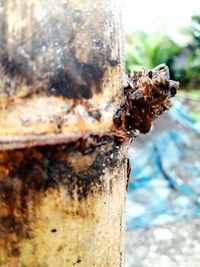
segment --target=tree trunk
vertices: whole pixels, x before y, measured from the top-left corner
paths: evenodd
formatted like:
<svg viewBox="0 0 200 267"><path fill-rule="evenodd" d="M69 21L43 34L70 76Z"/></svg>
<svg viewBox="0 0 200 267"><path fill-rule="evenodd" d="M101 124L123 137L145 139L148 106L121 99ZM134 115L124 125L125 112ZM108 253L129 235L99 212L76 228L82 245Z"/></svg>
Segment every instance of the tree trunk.
<svg viewBox="0 0 200 267"><path fill-rule="evenodd" d="M125 194L129 170L126 157L128 140L136 135L138 131L145 133L149 131L152 121L169 107L170 97L174 95L179 84L169 80L168 70L166 66L161 65L151 71L144 69L139 74L124 76L124 63L121 33L121 0L62 0L0 0L0 267L61 267L78 266L115 267L124 265L124 210Z"/></svg>
<svg viewBox="0 0 200 267"><path fill-rule="evenodd" d="M0 168L0 266L9 267L57 267L82 266L86 267L123 266L124 212L124 205L126 182L126 159L127 143L121 144L111 131L113 127L113 116L119 107L122 90L123 56L121 46L121 31L120 0L85 1L70 0L66 1L48 0L0 0Z"/></svg>

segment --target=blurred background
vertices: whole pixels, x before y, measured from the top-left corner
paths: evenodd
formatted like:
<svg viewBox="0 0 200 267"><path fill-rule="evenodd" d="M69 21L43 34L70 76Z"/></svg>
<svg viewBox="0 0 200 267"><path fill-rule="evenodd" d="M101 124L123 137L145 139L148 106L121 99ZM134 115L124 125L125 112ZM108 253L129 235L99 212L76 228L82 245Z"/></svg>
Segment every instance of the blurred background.
<svg viewBox="0 0 200 267"><path fill-rule="evenodd" d="M171 78L180 81L181 88L174 100L170 112L164 114L154 123L150 133L144 136L137 137L133 142L129 151L129 157L132 169L127 198L126 211L126 226L127 230L126 241L126 267L155 267L159 266L166 267L200 267L200 4L200 0L180 1L161 1L157 0L145 1L136 1L126 0L124 10L125 45L126 51L126 72L138 71L143 66L152 68L161 63L165 63L169 66Z"/></svg>

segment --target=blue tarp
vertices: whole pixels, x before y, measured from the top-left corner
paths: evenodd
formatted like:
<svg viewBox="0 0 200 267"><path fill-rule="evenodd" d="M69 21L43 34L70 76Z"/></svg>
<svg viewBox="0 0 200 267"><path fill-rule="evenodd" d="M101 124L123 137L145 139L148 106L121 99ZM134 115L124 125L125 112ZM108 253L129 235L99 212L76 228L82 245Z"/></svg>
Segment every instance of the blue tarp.
<svg viewBox="0 0 200 267"><path fill-rule="evenodd" d="M200 215L200 125L196 123L187 113L179 102L174 102L173 106L169 113L168 117L175 122L174 127L168 128L162 132L154 130L150 136L150 140L143 144L143 146L135 148L133 144L129 151L129 157L132 170L128 191L126 207L126 222L127 228L134 227L148 227L152 225L156 225L194 216Z"/></svg>

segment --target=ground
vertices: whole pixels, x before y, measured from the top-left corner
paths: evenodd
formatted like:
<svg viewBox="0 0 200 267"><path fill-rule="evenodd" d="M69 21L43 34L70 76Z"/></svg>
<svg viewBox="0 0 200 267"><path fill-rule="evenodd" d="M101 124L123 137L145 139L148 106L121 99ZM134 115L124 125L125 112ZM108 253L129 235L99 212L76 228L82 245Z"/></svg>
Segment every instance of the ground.
<svg viewBox="0 0 200 267"><path fill-rule="evenodd" d="M190 217L190 219L175 222L147 228L129 229L126 234L126 267L155 267L159 266L164 267L200 267L200 217ZM174 123L170 118L169 114L164 114L154 125L154 130L148 135L144 137L140 136L133 142L133 146L138 149L151 139L151 135L155 132L161 132L167 129L172 128L177 131L181 130L180 125ZM200 99L194 99L183 94L181 94L178 98L189 112L199 116L199 103ZM199 153L196 153L196 159L193 154L187 161L193 161L199 164ZM200 136L194 136L190 142L198 142ZM177 166L177 171L181 177L182 175L180 171L179 171ZM177 192L175 192L173 197L176 197ZM196 190L199 193L198 187Z"/></svg>
<svg viewBox="0 0 200 267"><path fill-rule="evenodd" d="M125 267L155 267L159 266L164 267L200 267L200 218L195 218L189 221L182 221L171 224L161 226L157 227L153 227L148 229L138 229L127 231L126 238L126 260Z"/></svg>

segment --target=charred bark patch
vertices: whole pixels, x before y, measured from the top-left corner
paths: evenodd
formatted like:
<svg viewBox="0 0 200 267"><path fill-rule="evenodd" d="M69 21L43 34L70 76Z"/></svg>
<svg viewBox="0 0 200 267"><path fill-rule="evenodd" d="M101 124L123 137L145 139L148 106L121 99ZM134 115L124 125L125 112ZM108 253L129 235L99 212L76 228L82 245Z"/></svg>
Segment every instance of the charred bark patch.
<svg viewBox="0 0 200 267"><path fill-rule="evenodd" d="M2 59L2 66L6 74L10 74L12 76L21 75L25 75L25 67L22 62L16 62L16 60L14 59L9 60L8 56L4 56Z"/></svg>
<svg viewBox="0 0 200 267"><path fill-rule="evenodd" d="M118 166L123 166L125 158L120 155L118 144L116 138L112 137L105 137L101 138L97 141L98 136L87 138L90 140L80 140L76 142L64 145L45 146L0 152L0 163L2 167L0 169L0 206L1 210L0 219L0 238L6 233L8 236L11 248L7 250L9 255L17 258L20 254L20 250L17 246L17 240L22 238L27 240L33 238L31 230L30 221L34 221L30 212L30 205L34 204L31 212L36 212L35 210L40 206L41 202L49 190L58 193L61 187L66 189L66 193L71 200L76 200L81 203L91 196L95 196L112 195L115 183L111 174L110 181L105 180L104 176L105 172L112 174ZM85 156L89 162L87 169L82 169L78 167L80 163L80 158L83 162ZM91 146L92 142L96 142L96 145L91 153L86 155L85 150ZM56 234L58 230L55 226L50 229L51 234ZM72 164L72 158L76 162L77 168ZM81 216L76 210L73 216ZM121 179L121 177L116 177L116 179Z"/></svg>
<svg viewBox="0 0 200 267"><path fill-rule="evenodd" d="M62 11L60 15L54 9L50 10L48 6L45 2L30 3L27 1L18 3L12 2L7 5L5 0L2 4L3 13L0 9L0 79L5 79L6 75L7 84L0 89L0 95L5 94L12 96L22 95L22 90L26 89L25 95L43 94L61 96L66 98L87 99L91 98L93 94L102 92L102 82L105 75L105 71L109 68L117 68L121 66L120 55L120 51L113 57L113 53L116 43L116 35L112 32L116 32L117 25L113 22L113 30L108 37L104 32L95 30L94 16L91 11L88 15L81 10L77 10L72 14L68 5L63 9L64 3L55 3ZM111 26L104 23L108 20L107 15L98 17L99 24L106 28ZM41 22L40 17L44 15L36 12L37 7L46 14L45 19ZM87 31L88 24L85 25L85 18L86 16L91 26L89 33ZM10 24L14 30L9 31ZM22 19L25 27L20 24ZM16 23L12 18L12 14L16 20ZM85 28L87 30L79 30L79 28ZM87 33L82 35L82 31ZM12 86L8 85L12 82ZM114 14L109 14L114 17ZM76 43L76 46L71 44Z"/></svg>
<svg viewBox="0 0 200 267"><path fill-rule="evenodd" d="M103 72L102 68L97 65L95 61L94 64L90 64L80 63L77 60L74 64L77 71L77 75L76 76L72 74L72 72L64 70L65 69L58 69L54 75L50 80L48 88L48 94L58 96L63 96L69 98L78 99L82 99L82 98L86 99L91 98L94 92L92 92L92 86L96 86L97 93L101 92L101 81L103 76Z"/></svg>
<svg viewBox="0 0 200 267"><path fill-rule="evenodd" d="M86 146L83 150L83 143L77 148L77 143L63 145L37 147L30 149L24 149L13 151L7 151L0 153L4 160L2 164L6 165L6 173L5 171L1 173L1 177L0 186L2 194L1 195L1 200L5 202L10 208L14 209L18 197L20 198L20 205L21 209L26 209L26 198L30 196L30 192L43 192L51 188L57 188L61 185L65 186L68 193L73 199L74 195L74 192L77 193L79 200L86 198L91 192L95 192L99 194L103 193L107 190L104 186L104 183L101 178L105 169L106 169L110 172L121 162L118 162L118 150L114 141L106 139L100 141L91 153L95 153L90 162L87 169L83 170L73 169L69 157L74 157L76 160L76 150L83 155L81 157L86 156L85 149L89 149ZM12 216L13 210L9 212ZM79 192L75 192L77 187ZM7 223L11 222L10 218Z"/></svg>
<svg viewBox="0 0 200 267"><path fill-rule="evenodd" d="M89 91L87 86L85 85L76 84L76 81L68 74L63 70L60 70L51 78L48 90L48 93L51 95L62 96L70 98L85 98L87 99L91 97L91 91Z"/></svg>

